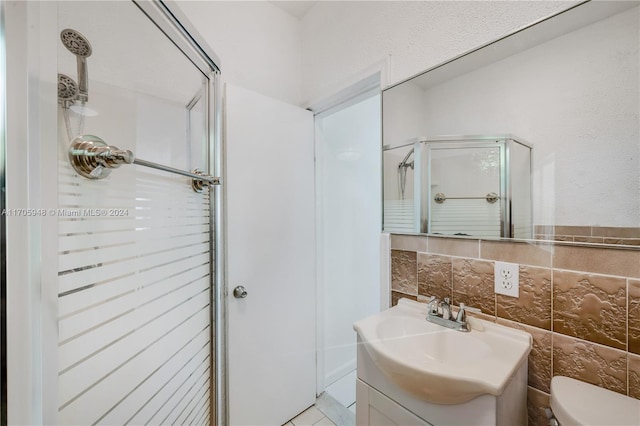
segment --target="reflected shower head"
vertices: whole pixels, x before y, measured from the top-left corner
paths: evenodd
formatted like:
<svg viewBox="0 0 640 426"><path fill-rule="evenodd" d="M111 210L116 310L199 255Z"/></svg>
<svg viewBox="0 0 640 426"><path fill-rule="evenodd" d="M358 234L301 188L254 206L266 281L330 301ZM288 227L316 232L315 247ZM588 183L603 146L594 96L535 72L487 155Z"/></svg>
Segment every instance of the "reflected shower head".
<svg viewBox="0 0 640 426"><path fill-rule="evenodd" d="M414 152L414 148L413 150L410 150L399 164L397 169L405 168L410 167L412 170L414 167L414 160L409 163L408 162L409 159Z"/></svg>
<svg viewBox="0 0 640 426"><path fill-rule="evenodd" d="M78 87L75 81L70 77L64 74L58 74L58 101L62 106L64 108L68 108L75 103L78 96Z"/></svg>
<svg viewBox="0 0 640 426"><path fill-rule="evenodd" d="M86 58L92 54L92 48L87 38L80 33L72 29L65 29L61 31L60 36L62 42L67 49L76 56L77 60L78 80L78 98L85 103L88 99L88 78Z"/></svg>

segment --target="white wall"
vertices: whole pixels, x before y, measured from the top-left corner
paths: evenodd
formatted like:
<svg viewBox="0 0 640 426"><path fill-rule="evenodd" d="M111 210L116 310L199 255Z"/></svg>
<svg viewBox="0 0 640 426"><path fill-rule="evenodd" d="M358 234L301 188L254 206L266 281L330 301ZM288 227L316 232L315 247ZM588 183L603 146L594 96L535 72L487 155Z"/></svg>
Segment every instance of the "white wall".
<svg viewBox="0 0 640 426"><path fill-rule="evenodd" d="M177 5L195 26L220 59L222 74L225 81L237 86L249 89L270 97L293 104L300 104L301 74L301 52L300 21L266 1L178 1Z"/></svg>
<svg viewBox="0 0 640 426"><path fill-rule="evenodd" d="M393 84L464 52L509 33L530 23L569 7L576 2L568 1L463 1L459 2L441 1L384 1L378 2L362 1L348 2L320 1L302 18L302 73L303 77L302 98L305 102L316 100L336 91L353 77L390 56L388 82Z"/></svg>

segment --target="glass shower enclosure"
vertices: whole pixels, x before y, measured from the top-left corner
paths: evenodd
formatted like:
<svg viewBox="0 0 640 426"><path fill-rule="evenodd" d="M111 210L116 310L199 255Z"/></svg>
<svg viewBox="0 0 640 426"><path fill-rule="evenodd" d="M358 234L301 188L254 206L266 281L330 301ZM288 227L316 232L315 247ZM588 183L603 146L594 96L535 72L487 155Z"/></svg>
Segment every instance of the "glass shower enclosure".
<svg viewBox="0 0 640 426"><path fill-rule="evenodd" d="M485 135L471 136L420 137L408 141L400 146L383 148L384 200L383 227L386 232L421 233L489 238L517 238L526 239L532 237L531 172L531 146L520 138L508 134L496 136Z"/></svg>
<svg viewBox="0 0 640 426"><path fill-rule="evenodd" d="M161 2L58 2L57 7L58 105L58 227L57 327L57 424L218 424L223 411L218 405L223 387L218 376L219 346L220 281L220 189L184 176L194 174L208 178L221 171L217 139L219 112L217 83L218 69L212 54L207 54L174 20L176 15Z"/></svg>

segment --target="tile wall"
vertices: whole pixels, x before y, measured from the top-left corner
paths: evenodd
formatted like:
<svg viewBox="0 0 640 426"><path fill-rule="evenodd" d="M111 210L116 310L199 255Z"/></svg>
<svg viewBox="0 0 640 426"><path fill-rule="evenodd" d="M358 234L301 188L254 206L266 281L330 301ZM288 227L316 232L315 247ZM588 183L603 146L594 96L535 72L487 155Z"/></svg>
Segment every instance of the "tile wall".
<svg viewBox="0 0 640 426"><path fill-rule="evenodd" d="M536 225L534 229L535 239L590 243L597 243L640 246L640 228L634 227L610 227L588 226L564 226Z"/></svg>
<svg viewBox="0 0 640 426"><path fill-rule="evenodd" d="M550 242L527 243L503 241L486 241L439 237L391 235L392 305L403 297L424 301L429 296L450 297L453 304L461 303L482 309L481 317L508 326L525 330L533 336L533 348L529 358L529 425L548 425L543 408L549 406L550 380L555 375L568 376L640 399L640 250L569 245ZM513 298L494 294L494 264L495 260L519 264L520 298Z"/></svg>

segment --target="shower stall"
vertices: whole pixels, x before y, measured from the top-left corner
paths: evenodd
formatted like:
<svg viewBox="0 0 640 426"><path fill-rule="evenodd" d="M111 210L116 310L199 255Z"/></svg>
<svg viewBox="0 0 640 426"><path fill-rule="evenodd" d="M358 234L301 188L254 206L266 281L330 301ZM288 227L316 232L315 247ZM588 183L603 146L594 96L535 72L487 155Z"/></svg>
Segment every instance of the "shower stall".
<svg viewBox="0 0 640 426"><path fill-rule="evenodd" d="M531 145L512 135L479 135L475 136L451 136L413 139L399 146L383 148L384 197L384 230L390 232L423 233L460 236L526 238L532 238L531 171Z"/></svg>
<svg viewBox="0 0 640 426"><path fill-rule="evenodd" d="M54 241L42 264L57 265L57 279L48 279L56 294L48 299L56 333L45 336L42 422L49 424L224 424L224 379L222 361L222 304L221 174L219 66L217 58L181 18L180 11L160 1L104 2L57 2L52 5L30 5L26 8L48 8L55 23L48 21L40 37L49 46L55 46L57 71L57 172L42 191L52 191L51 203L43 213L48 224L41 232Z"/></svg>

